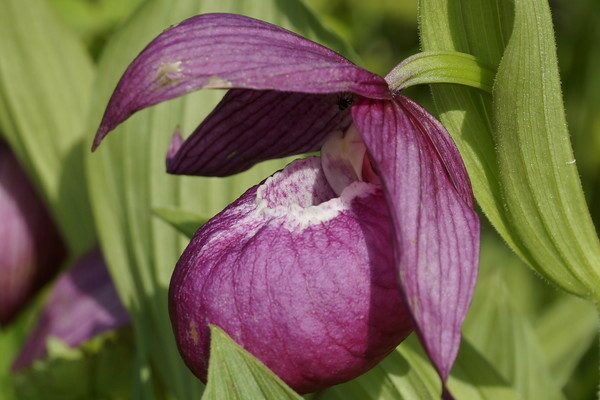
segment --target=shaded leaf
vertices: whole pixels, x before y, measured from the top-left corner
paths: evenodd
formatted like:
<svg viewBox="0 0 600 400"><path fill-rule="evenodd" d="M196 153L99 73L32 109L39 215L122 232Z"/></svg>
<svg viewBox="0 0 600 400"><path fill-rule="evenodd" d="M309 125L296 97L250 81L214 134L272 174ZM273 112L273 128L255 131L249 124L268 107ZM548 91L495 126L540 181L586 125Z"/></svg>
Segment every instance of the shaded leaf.
<svg viewBox="0 0 600 400"><path fill-rule="evenodd" d="M187 237L191 239L194 235L198 228L209 220L209 218L200 216L195 213L175 208L155 208L153 213L169 224Z"/></svg>
<svg viewBox="0 0 600 400"><path fill-rule="evenodd" d="M594 306L590 303L574 297L565 295L560 297L539 316L535 329L552 375L559 387L565 385L575 370L578 364L597 338L598 332L598 316Z"/></svg>
<svg viewBox="0 0 600 400"><path fill-rule="evenodd" d="M85 120L94 72L91 62L83 46L73 34L63 27L43 0L8 0L0 2L0 130L5 137L50 206L56 221L70 248L78 255L90 248L94 240L93 225L84 183L83 160L83 144Z"/></svg>
<svg viewBox="0 0 600 400"><path fill-rule="evenodd" d="M556 399L564 399L561 389L551 374L546 356L534 329L526 317L512 301L512 294L504 282L501 271L489 274L479 281L472 306L464 325L464 335L496 368L514 387L520 398L527 399L533 398Z"/></svg>
<svg viewBox="0 0 600 400"><path fill-rule="evenodd" d="M101 398L113 400L131 398L130 376L131 366L133 359L131 333L128 329L98 336L80 347L74 349L55 339L51 338L48 342L49 354L47 359L35 361L32 366L18 373L13 376L15 391L19 399L25 400L30 399L66 400ZM114 367L119 364L119 368Z"/></svg>

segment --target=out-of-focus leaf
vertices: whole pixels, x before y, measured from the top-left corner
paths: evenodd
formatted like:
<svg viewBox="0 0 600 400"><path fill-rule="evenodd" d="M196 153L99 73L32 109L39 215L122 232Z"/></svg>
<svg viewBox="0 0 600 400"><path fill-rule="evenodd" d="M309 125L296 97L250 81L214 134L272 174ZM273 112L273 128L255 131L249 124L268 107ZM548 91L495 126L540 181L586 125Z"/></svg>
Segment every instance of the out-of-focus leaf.
<svg viewBox="0 0 600 400"><path fill-rule="evenodd" d="M192 238L200 226L207 222L209 218L203 217L195 213L179 209L171 208L156 208L153 213L156 215L190 239Z"/></svg>
<svg viewBox="0 0 600 400"><path fill-rule="evenodd" d="M491 94L494 81L495 71L472 55L464 53L442 51L438 52L431 51L418 53L404 60L393 69L386 77L392 90L402 90L415 85L437 83L447 83L464 85L483 90Z"/></svg>
<svg viewBox="0 0 600 400"><path fill-rule="evenodd" d="M83 142L85 121L93 78L93 66L84 48L72 34L60 24L49 8L47 2L42 0L2 0L0 4L0 130L48 202L57 223L69 246L78 255L91 247L94 237L93 225L84 183L83 160Z"/></svg>
<svg viewBox="0 0 600 400"><path fill-rule="evenodd" d="M289 387L263 364L231 339L226 333L216 326L210 325L211 345L207 387L202 397L203 400L226 400L283 399L301 400L302 398Z"/></svg>
<svg viewBox="0 0 600 400"><path fill-rule="evenodd" d="M352 381L328 389L316 395L314 399L333 400L367 400L371 399L386 400L407 399L436 400L440 399L441 387L438 376L421 347L415 335L412 335L385 359L364 375ZM455 398L463 400L498 399L509 400L518 398L513 390L488 361L468 342L463 340L457 359L447 384Z"/></svg>
<svg viewBox="0 0 600 400"><path fill-rule="evenodd" d="M596 308L590 303L574 297L565 295L560 298L549 307L545 311L537 320L535 329L552 375L558 386L564 386L581 360L597 338L598 332L598 318Z"/></svg>
<svg viewBox="0 0 600 400"><path fill-rule="evenodd" d="M203 91L153 107L137 114L111 134L98 150L87 158L92 204L104 253L121 296L134 321L138 350L137 395L147 399L155 397L151 381L160 381L168 394L180 400L197 398L201 388L200 382L184 367L175 345L167 312L167 291L172 270L188 239L153 215L153 210L159 208L178 208L209 216L221 210L244 191L284 165L282 160L264 163L244 173L228 178L198 178L169 176L163 171L170 135L178 124L183 132L191 132L224 94L220 91ZM170 25L201 12L237 12L269 21L331 45L334 38L297 0L271 0L256 2L237 0L184 0L175 2L168 0L155 0L147 3L109 43L100 61L89 128L89 144L111 93L125 68L150 40ZM334 40L333 47L341 49L340 42Z"/></svg>
<svg viewBox="0 0 600 400"><path fill-rule="evenodd" d="M421 39L425 51L459 51L474 55L485 63L499 68L494 90L494 105L491 96L463 87L434 87L433 92L440 119L453 136L467 165L478 202L494 226L511 247L530 265L555 284L568 291L585 297L598 296L600 255L600 245L589 217L572 156L562 108L550 13L545 1L498 2L494 0L479 2L422 0L420 9Z"/></svg>
<svg viewBox="0 0 600 400"><path fill-rule="evenodd" d="M51 338L48 342L49 355L47 359L35 361L31 367L17 373L13 377L16 394L20 400L37 399L53 400L98 399L123 400L131 398L131 377L133 357L132 350L133 345L130 330L112 332L95 338L76 349L70 348L56 339Z"/></svg>
<svg viewBox="0 0 600 400"><path fill-rule="evenodd" d="M502 277L502 271L495 271L479 280L472 306L463 327L463 334L514 387L520 398L525 399L539 398L548 399L564 399L561 388L550 373L549 365L538 337L524 314L513 304L509 290Z"/></svg>

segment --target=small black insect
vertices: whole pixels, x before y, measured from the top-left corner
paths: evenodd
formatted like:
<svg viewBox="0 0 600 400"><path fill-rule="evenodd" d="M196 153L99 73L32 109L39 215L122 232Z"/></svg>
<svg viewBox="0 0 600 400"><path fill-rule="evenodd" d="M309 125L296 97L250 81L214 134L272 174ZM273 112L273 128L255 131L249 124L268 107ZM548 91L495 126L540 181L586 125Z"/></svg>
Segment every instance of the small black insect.
<svg viewBox="0 0 600 400"><path fill-rule="evenodd" d="M340 111L344 111L345 110L352 105L353 101L354 101L354 97L352 94L348 94L344 93L345 94L341 94L338 98L337 104Z"/></svg>

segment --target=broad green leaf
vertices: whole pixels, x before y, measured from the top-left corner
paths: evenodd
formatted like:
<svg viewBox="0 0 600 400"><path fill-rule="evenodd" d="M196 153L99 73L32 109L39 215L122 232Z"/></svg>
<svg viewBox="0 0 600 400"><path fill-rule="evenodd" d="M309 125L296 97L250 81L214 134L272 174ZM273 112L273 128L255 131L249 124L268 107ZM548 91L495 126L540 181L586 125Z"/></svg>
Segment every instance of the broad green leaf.
<svg viewBox="0 0 600 400"><path fill-rule="evenodd" d="M333 400L395 400L400 399L439 400L441 395L441 384L438 376L421 347L415 335L411 335L393 352L371 370L355 380L335 386L317 394L314 399ZM509 400L518 398L512 389L490 363L467 341L463 340L457 359L448 382L449 388L455 398L463 400L498 399Z"/></svg>
<svg viewBox="0 0 600 400"><path fill-rule="evenodd" d="M81 347L71 348L54 338L50 338L48 342L49 353L46 359L35 361L32 366L22 371L15 373L12 378L17 396L19 400L38 399L50 400L91 399L125 400L131 398L131 375L133 359L131 333L128 329L117 332L111 332L97 337L85 343Z"/></svg>
<svg viewBox="0 0 600 400"><path fill-rule="evenodd" d="M430 51L418 53L404 60L393 69L386 77L391 89L399 91L415 85L438 83L458 84L480 89L491 94L495 72L492 67L486 65L474 56L466 53L441 51Z"/></svg>
<svg viewBox="0 0 600 400"><path fill-rule="evenodd" d="M93 224L84 183L83 160L83 146L84 130L94 71L90 60L82 44L54 17L45 0L1 0L0 5L0 130L7 140L50 205L52 213L75 256L90 248L94 240Z"/></svg>
<svg viewBox="0 0 600 400"><path fill-rule="evenodd" d="M154 210L154 214L161 218L163 220L168 223L188 238L191 239L200 226L207 222L208 218L199 215L195 213L179 209L171 208L158 208Z"/></svg>
<svg viewBox="0 0 600 400"><path fill-rule="evenodd" d="M515 3L515 17L514 28L498 70L494 93L494 114L497 127L496 133L500 176L507 213L514 235L529 253L533 263L544 276L569 291L595 299L600 299L600 243L588 212L568 134L562 100L550 10L545 2L524 0Z"/></svg>
<svg viewBox="0 0 600 400"><path fill-rule="evenodd" d="M485 63L498 68L493 97L467 88L443 86L432 87L439 117L454 138L466 163L478 202L494 226L514 251L530 265L556 285L580 296L597 297L599 283L600 247L584 201L565 126L559 84L550 14L545 1L500 2L492 0L478 2L422 0L420 10L421 37L424 51L457 51L472 54Z"/></svg>
<svg viewBox="0 0 600 400"><path fill-rule="evenodd" d="M559 298L541 314L536 322L536 332L552 375L556 382L561 387L565 385L573 373L578 364L597 338L598 332L598 316L595 307L591 304L575 297L564 295Z"/></svg>
<svg viewBox="0 0 600 400"><path fill-rule="evenodd" d="M520 398L525 399L541 398L550 400L555 399L564 399L560 386L551 373L548 362L543 348L537 335L530 322L525 315L512 301L512 292L505 283L502 270L496 270L480 278L471 308L463 326L463 334L514 387Z"/></svg>
<svg viewBox="0 0 600 400"><path fill-rule="evenodd" d="M207 387L201 400L249 400L270 399L285 400L283 399L302 400L300 396L289 387L263 364L231 339L227 334L215 325L210 325L211 345Z"/></svg>
<svg viewBox="0 0 600 400"><path fill-rule="evenodd" d="M188 239L153 215L153 210L160 208L184 209L201 215L212 216L250 187L284 165L285 160L264 163L244 173L225 179L168 176L164 171L164 161L171 134L178 124L183 132L191 132L224 94L220 91L202 91L139 112L109 136L98 150L87 157L88 174L93 209L102 247L117 288L134 321L138 351L137 394L146 399L152 399L155 391L149 382L160 381L169 395L179 400L196 399L201 390L201 384L184 365L174 344L167 308L167 291L172 270ZM268 0L259 2L236 0L185 0L174 2L167 0L149 1L109 43L100 61L89 127L89 145L112 91L125 68L150 40L167 27L195 14L206 12L237 12L273 22L329 44L334 37L297 1ZM334 47L341 48L339 42L334 41Z"/></svg>

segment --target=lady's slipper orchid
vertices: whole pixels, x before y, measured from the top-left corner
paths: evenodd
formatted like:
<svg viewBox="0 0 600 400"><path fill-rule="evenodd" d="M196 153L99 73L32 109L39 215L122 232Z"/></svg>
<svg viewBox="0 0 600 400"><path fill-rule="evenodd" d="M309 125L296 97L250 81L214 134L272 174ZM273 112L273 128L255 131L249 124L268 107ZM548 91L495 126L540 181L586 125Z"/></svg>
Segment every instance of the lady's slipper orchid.
<svg viewBox="0 0 600 400"><path fill-rule="evenodd" d="M0 139L0 309L0 326L9 323L43 285L47 283L58 271L66 255L66 248L43 202L8 145Z"/></svg>
<svg viewBox="0 0 600 400"><path fill-rule="evenodd" d="M379 361L414 328L444 382L458 351L461 327L476 281L478 250L478 218L474 211L471 186L457 149L441 124L414 102L390 90L385 79L360 68L333 51L279 27L247 17L228 14L208 14L194 17L164 31L144 49L125 72L111 99L94 141L95 148L107 133L141 108L202 88L230 89L217 107L185 142L176 133L167 157L167 171L180 174L223 176L243 171L259 161L322 149L322 156L298 160L255 187L199 229L178 263L170 287L170 312L179 348L189 368L203 379L206 375L209 348L208 323L217 324L299 392L308 392L353 378Z"/></svg>

